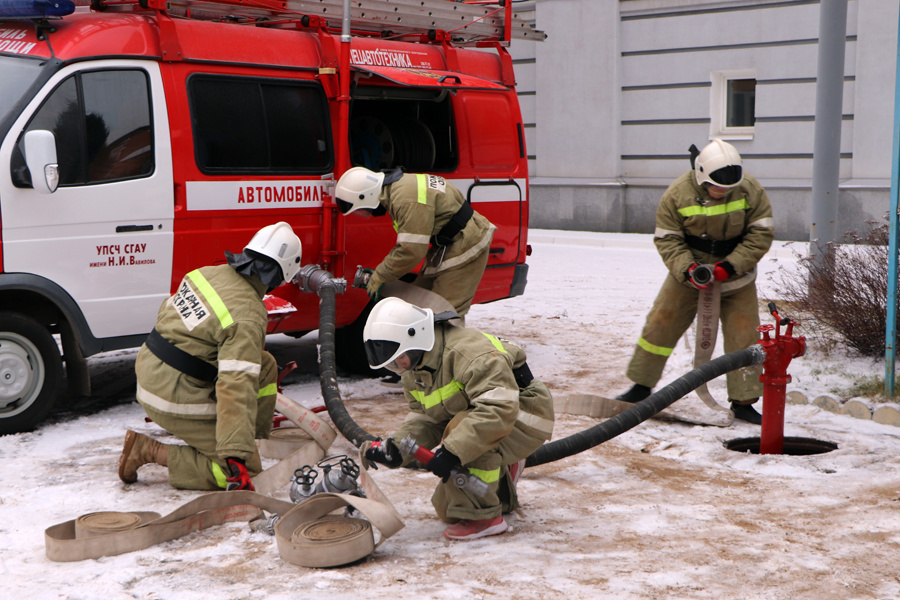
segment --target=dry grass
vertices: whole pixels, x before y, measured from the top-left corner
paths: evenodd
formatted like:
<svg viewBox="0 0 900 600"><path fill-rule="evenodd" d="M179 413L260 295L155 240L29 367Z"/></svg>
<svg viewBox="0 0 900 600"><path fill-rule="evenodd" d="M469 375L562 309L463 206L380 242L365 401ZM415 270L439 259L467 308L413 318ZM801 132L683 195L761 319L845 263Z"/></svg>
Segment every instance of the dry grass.
<svg viewBox="0 0 900 600"><path fill-rule="evenodd" d="M783 271L773 279L782 302L798 312L805 329L826 345L842 344L854 349L864 356L877 356L884 353L885 347L889 225L870 222L871 228L864 237L853 231L844 235L844 244L825 244L818 256L798 257L799 269L795 272Z"/></svg>

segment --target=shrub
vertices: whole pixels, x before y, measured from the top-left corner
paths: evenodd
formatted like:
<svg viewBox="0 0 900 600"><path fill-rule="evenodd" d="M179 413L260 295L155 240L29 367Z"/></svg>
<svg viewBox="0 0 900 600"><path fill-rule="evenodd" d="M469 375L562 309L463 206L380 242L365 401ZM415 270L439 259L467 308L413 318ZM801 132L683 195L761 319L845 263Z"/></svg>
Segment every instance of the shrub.
<svg viewBox="0 0 900 600"><path fill-rule="evenodd" d="M885 348L889 224L885 223L869 222L871 228L867 235L861 237L856 231L845 233L843 244L828 244L817 258L811 255L799 257L797 271L780 270L774 282L783 302L787 302L798 314L806 331L833 343L841 341L864 356L883 355Z"/></svg>

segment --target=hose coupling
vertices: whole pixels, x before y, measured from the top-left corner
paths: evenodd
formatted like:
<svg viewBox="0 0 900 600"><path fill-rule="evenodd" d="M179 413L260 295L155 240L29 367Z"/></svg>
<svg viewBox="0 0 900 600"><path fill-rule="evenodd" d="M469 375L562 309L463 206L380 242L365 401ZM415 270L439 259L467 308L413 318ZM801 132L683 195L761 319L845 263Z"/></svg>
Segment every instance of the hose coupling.
<svg viewBox="0 0 900 600"><path fill-rule="evenodd" d="M335 293L342 294L346 289L347 283L344 278L336 278L331 273L317 265L311 264L302 266L294 280L302 291L308 293L317 293L322 289L328 286L334 287Z"/></svg>

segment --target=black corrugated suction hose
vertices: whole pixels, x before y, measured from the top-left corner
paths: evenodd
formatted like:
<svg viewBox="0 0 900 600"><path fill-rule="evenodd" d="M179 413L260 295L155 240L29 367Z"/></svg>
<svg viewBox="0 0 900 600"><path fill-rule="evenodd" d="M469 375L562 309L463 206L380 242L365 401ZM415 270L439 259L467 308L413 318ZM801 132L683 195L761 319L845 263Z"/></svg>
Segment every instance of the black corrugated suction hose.
<svg viewBox="0 0 900 600"><path fill-rule="evenodd" d="M745 367L762 364L765 359L765 352L761 346L755 345L748 348L721 356L687 373L623 412L590 428L562 439L545 444L526 459L526 468L556 461L584 451L607 441L631 429L656 414L701 385L728 372Z"/></svg>
<svg viewBox="0 0 900 600"><path fill-rule="evenodd" d="M565 458L599 445L629 430L656 414L701 385L728 372L744 367L762 364L765 359L765 353L761 346L755 345L748 348L721 356L682 376L625 411L588 429L559 440L545 444L527 458L526 467L536 466ZM360 427L350 416L342 402L337 382L335 346L336 289L331 279L322 279L315 287L320 300L319 333L319 362L320 386L329 416L342 435L357 447L367 440L378 439Z"/></svg>
<svg viewBox="0 0 900 600"><path fill-rule="evenodd" d="M342 435L357 447L361 446L366 440L373 440L378 439L364 430L350 417L341 399L339 388L337 382L335 344L336 293L335 286L332 281L328 280L318 285L317 293L320 299L319 314L319 363L320 385L326 408L331 419Z"/></svg>

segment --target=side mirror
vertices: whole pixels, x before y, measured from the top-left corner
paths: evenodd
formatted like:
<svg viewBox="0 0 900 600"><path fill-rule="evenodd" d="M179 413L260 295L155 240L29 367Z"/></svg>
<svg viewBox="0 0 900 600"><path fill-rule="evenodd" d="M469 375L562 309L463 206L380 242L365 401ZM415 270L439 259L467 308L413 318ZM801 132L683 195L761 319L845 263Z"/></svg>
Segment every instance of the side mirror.
<svg viewBox="0 0 900 600"><path fill-rule="evenodd" d="M57 158L55 138L52 132L45 130L34 130L26 132L24 140L26 164L30 173L33 187L40 194L51 194L56 191L59 181L59 172Z"/></svg>

